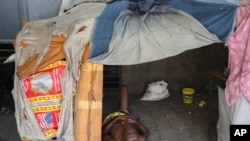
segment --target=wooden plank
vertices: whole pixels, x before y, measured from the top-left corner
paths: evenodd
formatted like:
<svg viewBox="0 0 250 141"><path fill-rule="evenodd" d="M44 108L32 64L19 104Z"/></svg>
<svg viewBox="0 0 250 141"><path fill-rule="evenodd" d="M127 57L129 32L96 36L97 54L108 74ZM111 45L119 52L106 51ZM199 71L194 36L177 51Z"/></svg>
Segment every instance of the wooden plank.
<svg viewBox="0 0 250 141"><path fill-rule="evenodd" d="M102 106L103 78L103 65L101 64L94 64L88 61L87 59L88 57L89 47L86 47L82 59L82 63L80 73L80 78L78 84L76 97L75 95L75 102L74 125L74 129L75 141L101 141L101 137L102 117Z"/></svg>
<svg viewBox="0 0 250 141"><path fill-rule="evenodd" d="M210 75L221 80L226 81L227 81L227 77L223 76L221 71L217 70L213 70L209 72Z"/></svg>

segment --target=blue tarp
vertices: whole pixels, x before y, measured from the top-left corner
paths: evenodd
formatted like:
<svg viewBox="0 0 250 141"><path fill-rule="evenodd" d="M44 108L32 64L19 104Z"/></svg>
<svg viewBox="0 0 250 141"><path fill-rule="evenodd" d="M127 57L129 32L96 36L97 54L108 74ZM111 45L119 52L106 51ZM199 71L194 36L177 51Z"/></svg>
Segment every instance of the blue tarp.
<svg viewBox="0 0 250 141"><path fill-rule="evenodd" d="M195 18L206 28L213 34L217 35L220 40L225 41L232 31L233 30L236 11L238 6L231 4L224 4L210 3L202 2L191 0L156 0L158 1L153 3L158 4L163 4L168 7L181 10L188 13ZM89 58L93 58L103 54L108 51L110 41L112 37L114 22L119 14L126 9L129 3L136 3L139 5L145 3L138 0L131 0L129 1L125 0L120 1L115 1L107 4L101 15L97 18L92 33L90 41L90 46L91 46Z"/></svg>
<svg viewBox="0 0 250 141"><path fill-rule="evenodd" d="M91 46L90 50L90 54L89 56L90 58L101 55L107 51L109 47L109 43L112 36L113 26L114 26L114 22L119 13L127 7L128 3L127 1L115 1L115 2L107 4L101 15L97 18L96 17L96 22L93 29L90 41L90 46Z"/></svg>
<svg viewBox="0 0 250 141"><path fill-rule="evenodd" d="M239 0L194 0L192 1L196 1L208 3L224 4L231 4L236 5L240 5L240 4Z"/></svg>
<svg viewBox="0 0 250 141"><path fill-rule="evenodd" d="M192 0L156 0L162 3L163 3L169 7L182 10L188 13L198 20L199 21L212 33L217 35L219 39L225 41L230 33L232 32L232 30L234 23L236 11L238 6L237 5L227 4L206 3Z"/></svg>

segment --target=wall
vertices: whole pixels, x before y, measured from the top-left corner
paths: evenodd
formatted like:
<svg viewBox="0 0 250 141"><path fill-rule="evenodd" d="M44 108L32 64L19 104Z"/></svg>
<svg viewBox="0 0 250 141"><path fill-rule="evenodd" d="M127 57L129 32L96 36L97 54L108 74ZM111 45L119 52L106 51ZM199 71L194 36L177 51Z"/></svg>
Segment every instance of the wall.
<svg viewBox="0 0 250 141"><path fill-rule="evenodd" d="M209 83L209 78L208 71L217 68L222 69L223 65L227 64L227 48L222 44L213 44L208 46L207 46L187 51L181 54L161 60L142 64L126 66L122 66L122 84L127 84L129 88L130 94L136 94L140 95L144 93L146 89L148 84L157 81L163 80L168 83L168 89L170 93L177 92L181 93L182 87L192 87L196 89L206 89Z"/></svg>
<svg viewBox="0 0 250 141"><path fill-rule="evenodd" d="M22 21L26 20L30 21L51 18L58 15L59 9L61 4L61 0L1 0L0 9L0 21L1 19L0 26L0 32L1 34L0 39L0 43L3 44L12 44L16 35L21 28L22 22Z"/></svg>

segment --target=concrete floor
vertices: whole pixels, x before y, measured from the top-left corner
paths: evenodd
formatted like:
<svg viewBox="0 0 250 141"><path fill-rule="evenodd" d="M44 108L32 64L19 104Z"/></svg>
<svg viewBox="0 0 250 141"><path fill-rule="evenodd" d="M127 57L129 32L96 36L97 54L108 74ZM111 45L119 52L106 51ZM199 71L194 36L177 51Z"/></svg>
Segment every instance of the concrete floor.
<svg viewBox="0 0 250 141"><path fill-rule="evenodd" d="M176 94L171 94L169 98L161 101L139 101L139 97L131 99L131 104L136 105L137 109L138 109L141 121L143 123L150 129L150 141L184 141L182 140L189 141L217 141L217 132L214 124L211 129L211 135L209 138L208 129L208 118L207 105L200 108L199 103L202 101L208 102L208 95L205 93L201 93L194 95L194 104L184 104L182 101L182 96L181 92ZM214 123L216 123L216 115L214 115Z"/></svg>
<svg viewBox="0 0 250 141"><path fill-rule="evenodd" d="M1 90L0 93L0 141L18 141L20 140L19 137L16 126L16 122L14 114L15 109L14 106L14 102L10 91L12 91L4 88L6 87L1 86L0 89Z"/></svg>
<svg viewBox="0 0 250 141"><path fill-rule="evenodd" d="M184 104L182 101L182 93L170 93L170 97L160 101L143 101L139 100L140 96L136 95L130 96L130 104L133 109L140 120L143 123L149 128L150 132L150 137L149 141L208 141L216 141L217 136L217 132L215 127L212 128L212 135L210 139L208 136L208 130L207 105L203 107L199 107L198 104L201 100L202 101L208 102L208 97L207 92L197 92L194 96L194 104ZM16 126L14 114L14 103L11 95L8 89L5 94L0 97L0 141L19 141L19 138ZM108 95L104 97L104 109L108 109L107 108L108 103L115 103L113 102L108 102L118 98L116 95ZM216 116L214 116L214 123L216 123ZM214 110L216 112L216 106Z"/></svg>

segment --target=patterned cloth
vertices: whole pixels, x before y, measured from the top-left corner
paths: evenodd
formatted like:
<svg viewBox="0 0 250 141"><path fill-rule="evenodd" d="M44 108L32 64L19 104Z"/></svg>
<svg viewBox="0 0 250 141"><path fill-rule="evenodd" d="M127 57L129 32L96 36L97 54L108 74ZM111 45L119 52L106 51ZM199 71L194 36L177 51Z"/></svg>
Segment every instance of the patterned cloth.
<svg viewBox="0 0 250 141"><path fill-rule="evenodd" d="M235 31L226 43L227 43L229 51L229 62L230 74L228 79L226 83L225 93L226 95L226 99L229 106L233 106L237 100L238 97L240 93L244 93L243 94L249 102L250 100L250 74L249 70L250 66L250 17L249 19L250 13L250 6L245 6L247 7L240 7L237 14L236 23L236 27Z"/></svg>
<svg viewBox="0 0 250 141"><path fill-rule="evenodd" d="M41 70L37 71L37 72L30 75L22 80L22 86L26 95L27 99L36 119L37 122L43 133L46 138L51 138L56 137L56 135L58 131L58 125L60 117L61 103L63 96L62 97L61 79L66 63L65 61L58 61ZM26 120L30 120L27 117Z"/></svg>

